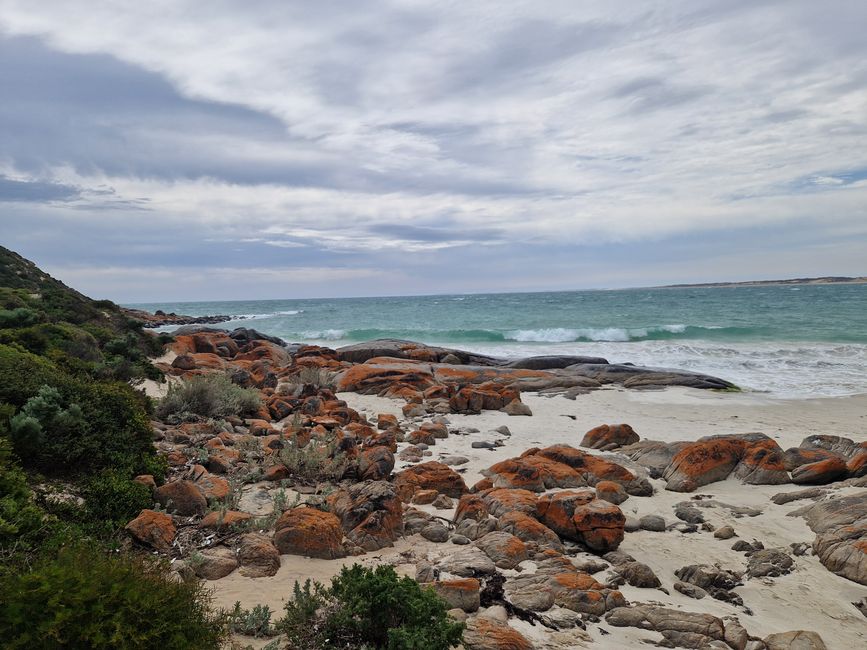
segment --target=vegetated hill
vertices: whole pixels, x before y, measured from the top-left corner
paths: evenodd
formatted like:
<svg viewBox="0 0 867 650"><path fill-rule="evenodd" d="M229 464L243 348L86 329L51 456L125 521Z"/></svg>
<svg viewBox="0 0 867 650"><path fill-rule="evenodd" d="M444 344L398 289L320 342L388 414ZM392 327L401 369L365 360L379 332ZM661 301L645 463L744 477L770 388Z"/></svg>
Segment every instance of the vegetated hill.
<svg viewBox="0 0 867 650"><path fill-rule="evenodd" d="M147 356L158 354L161 349L161 340L143 330L140 321L130 318L120 307L108 300L95 301L47 274L31 261L0 245L0 344L16 345L38 355L47 357L67 371L100 379L126 380L147 377L156 378L160 374L147 360Z"/></svg>

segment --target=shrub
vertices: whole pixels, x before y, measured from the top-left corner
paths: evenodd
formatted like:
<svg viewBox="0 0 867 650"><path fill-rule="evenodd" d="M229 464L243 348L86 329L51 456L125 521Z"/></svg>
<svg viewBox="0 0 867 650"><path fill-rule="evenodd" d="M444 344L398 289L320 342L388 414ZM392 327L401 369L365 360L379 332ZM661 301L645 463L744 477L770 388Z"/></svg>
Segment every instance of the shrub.
<svg viewBox="0 0 867 650"><path fill-rule="evenodd" d="M245 389L233 383L226 374L210 374L202 377L194 377L170 384L166 395L160 402L157 408L157 415L163 419L180 418L187 414L213 418L250 414L254 414L260 406L261 402L257 391L253 389Z"/></svg>
<svg viewBox="0 0 867 650"><path fill-rule="evenodd" d="M306 445L301 446L294 440L285 441L284 447L279 451L279 459L294 478L309 482L317 482L338 480L342 478L346 470L348 462L346 455L338 450L336 440L312 438Z"/></svg>
<svg viewBox="0 0 867 650"><path fill-rule="evenodd" d="M69 376L45 359L11 346L0 345L0 400L21 409L24 415L16 423L17 432L13 436L15 448L24 466L37 468L49 475L83 473L114 467L135 472L143 471L155 455L144 398L127 385L119 382L93 382Z"/></svg>
<svg viewBox="0 0 867 650"><path fill-rule="evenodd" d="M40 315L34 310L24 307L19 307L11 310L5 309L0 309L0 329L22 327L30 326L36 324L40 319Z"/></svg>
<svg viewBox="0 0 867 650"><path fill-rule="evenodd" d="M89 523L98 524L106 532L114 532L135 517L143 510L153 507L153 501L149 488L130 479L128 475L117 470L108 469L88 479L83 486L82 495L85 500L85 512Z"/></svg>
<svg viewBox="0 0 867 650"><path fill-rule="evenodd" d="M286 616L276 624L277 629L287 636L290 648L299 647L329 650L370 647L392 650L442 650L459 645L464 625L452 621L447 614L447 605L431 589L423 589L412 578L399 578L392 567L384 565L372 569L356 564L349 568L344 567L329 588L307 581L302 589L296 581L293 597L286 605Z"/></svg>
<svg viewBox="0 0 867 650"><path fill-rule="evenodd" d="M33 504L31 492L27 484L25 475L14 462L11 456L11 448L7 440L0 438L0 549L4 550L20 539L35 531L40 525L43 513Z"/></svg>
<svg viewBox="0 0 867 650"><path fill-rule="evenodd" d="M75 548L61 551L55 558L42 560L29 572L0 574L0 635L7 650L38 648L49 650L65 648L88 648L94 650L132 650L157 648L218 649L225 636L225 627L211 607L208 593L199 582L176 582L170 578L166 565L130 555L111 556L91 549Z"/></svg>
<svg viewBox="0 0 867 650"><path fill-rule="evenodd" d="M227 613L228 619L229 629L234 633L250 636L257 638L265 636L274 636L274 631L271 624L272 613L268 605L256 605L251 609L245 609L241 607L240 602L236 601L233 610Z"/></svg>

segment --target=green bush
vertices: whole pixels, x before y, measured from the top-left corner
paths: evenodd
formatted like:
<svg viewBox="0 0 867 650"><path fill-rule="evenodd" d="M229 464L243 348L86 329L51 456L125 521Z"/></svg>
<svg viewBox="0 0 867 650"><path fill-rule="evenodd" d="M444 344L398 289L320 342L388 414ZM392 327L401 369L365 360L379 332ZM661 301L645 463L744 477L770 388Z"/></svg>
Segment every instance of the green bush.
<svg viewBox="0 0 867 650"><path fill-rule="evenodd" d="M208 593L199 582L176 582L170 578L166 565L130 555L113 556L91 549L78 548L62 550L55 558L42 560L29 572L0 574L0 637L6 650L87 648L91 650L151 650L155 648L202 650L216 650L225 638L225 625L211 608Z"/></svg>
<svg viewBox="0 0 867 650"><path fill-rule="evenodd" d="M213 418L242 415L253 415L261 405L258 393L255 389L246 389L234 384L227 375L215 373L183 380L170 384L166 395L159 403L156 410L157 415L163 419L180 418L188 414Z"/></svg>
<svg viewBox="0 0 867 650"><path fill-rule="evenodd" d="M64 475L90 472L112 467L131 472L147 471L155 452L144 398L127 385L119 382L94 382L70 376L46 360L11 346L0 345L0 401L21 408L23 415L13 427L18 429L13 434L15 449L25 467L32 467L51 475Z"/></svg>
<svg viewBox="0 0 867 650"><path fill-rule="evenodd" d="M27 327L38 323L40 319L39 313L32 309L24 307L20 307L13 309L0 309L0 329L10 328Z"/></svg>
<svg viewBox="0 0 867 650"><path fill-rule="evenodd" d="M229 630L234 633L257 638L271 636L275 634L271 624L272 612L267 605L256 605L251 609L242 608L240 602L236 601L233 610L227 612Z"/></svg>
<svg viewBox="0 0 867 650"><path fill-rule="evenodd" d="M33 533L41 525L42 513L33 503L31 492L27 484L25 475L14 462L11 456L11 448L7 440L0 438L0 550L5 550L21 538Z"/></svg>
<svg viewBox="0 0 867 650"><path fill-rule="evenodd" d="M87 519L90 523L97 523L107 532L114 532L134 518L143 510L153 507L153 500L149 488L131 480L127 474L110 468L86 480L81 494L85 500L85 511Z"/></svg>
<svg viewBox="0 0 867 650"><path fill-rule="evenodd" d="M296 581L293 597L286 605L286 616L275 624L278 630L286 635L290 648L333 650L355 648L381 648L391 650L444 650L459 645L464 625L452 621L447 614L447 605L431 589L422 589L416 581L406 577L400 578L391 566L382 565L372 569L356 564L349 568L344 567L329 588L307 581L302 589Z"/></svg>

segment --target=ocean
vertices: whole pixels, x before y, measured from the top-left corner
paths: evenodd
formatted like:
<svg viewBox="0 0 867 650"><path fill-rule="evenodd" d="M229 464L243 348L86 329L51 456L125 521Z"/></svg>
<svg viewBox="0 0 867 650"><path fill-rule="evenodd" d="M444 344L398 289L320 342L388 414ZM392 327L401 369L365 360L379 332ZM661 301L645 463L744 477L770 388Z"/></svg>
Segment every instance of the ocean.
<svg viewBox="0 0 867 650"><path fill-rule="evenodd" d="M240 318L219 327L248 326L292 342L314 343L334 347L376 338L392 337L465 349L505 357L551 354L602 355L612 362L630 362L641 365L694 370L722 377L747 390L778 397L799 398L867 393L867 284L830 284L824 285L663 288L561 292L357 298L136 304L129 307L191 315L227 314Z"/></svg>

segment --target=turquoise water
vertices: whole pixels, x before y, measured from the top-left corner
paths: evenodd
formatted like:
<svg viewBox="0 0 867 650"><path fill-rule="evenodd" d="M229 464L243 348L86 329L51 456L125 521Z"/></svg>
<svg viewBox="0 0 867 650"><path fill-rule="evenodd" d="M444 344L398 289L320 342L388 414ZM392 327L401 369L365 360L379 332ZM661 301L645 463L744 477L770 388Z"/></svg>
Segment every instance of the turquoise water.
<svg viewBox="0 0 867 650"><path fill-rule="evenodd" d="M686 368L718 375L749 389L784 396L837 395L867 392L867 285L801 285L793 286L639 289L633 290L334 299L173 303L133 305L140 308L193 315L228 314L247 318L224 326L246 325L291 341L320 343L334 347L371 338L394 337L452 346L503 356L558 353L605 355L612 362L633 362L645 365Z"/></svg>

